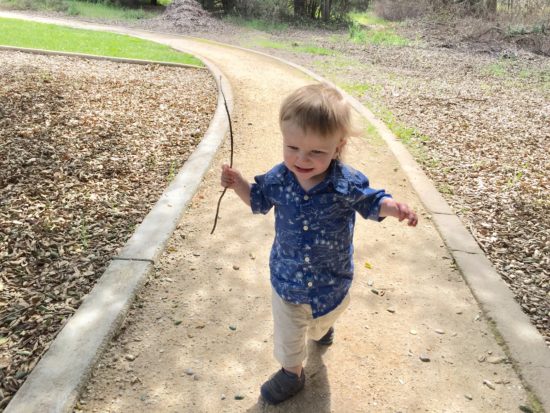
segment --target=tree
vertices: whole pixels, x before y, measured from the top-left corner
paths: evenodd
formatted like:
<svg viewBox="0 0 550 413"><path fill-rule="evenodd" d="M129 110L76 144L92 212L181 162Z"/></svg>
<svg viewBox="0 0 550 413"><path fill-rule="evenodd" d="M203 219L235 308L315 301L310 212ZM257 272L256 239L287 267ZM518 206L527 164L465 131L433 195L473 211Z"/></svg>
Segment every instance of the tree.
<svg viewBox="0 0 550 413"><path fill-rule="evenodd" d="M322 7L322 18L324 22L328 22L330 19L331 12L332 0L323 0Z"/></svg>
<svg viewBox="0 0 550 413"><path fill-rule="evenodd" d="M294 0L293 3L293 10L294 16L298 16L303 17L305 14L305 0Z"/></svg>
<svg viewBox="0 0 550 413"><path fill-rule="evenodd" d="M497 9L497 0L486 0L485 5L486 12L491 16L492 16L496 15Z"/></svg>

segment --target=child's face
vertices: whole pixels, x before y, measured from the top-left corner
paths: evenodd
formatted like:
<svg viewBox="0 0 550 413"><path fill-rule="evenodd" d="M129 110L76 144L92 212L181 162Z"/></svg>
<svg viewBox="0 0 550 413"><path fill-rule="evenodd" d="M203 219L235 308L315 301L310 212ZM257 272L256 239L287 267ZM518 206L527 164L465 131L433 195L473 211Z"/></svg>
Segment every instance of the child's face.
<svg viewBox="0 0 550 413"><path fill-rule="evenodd" d="M282 124L284 162L286 167L294 173L301 184L314 185L322 181L332 160L336 159L337 155L345 143L345 140L338 137L322 137L315 133L309 131L305 133L297 126L290 122L286 122Z"/></svg>

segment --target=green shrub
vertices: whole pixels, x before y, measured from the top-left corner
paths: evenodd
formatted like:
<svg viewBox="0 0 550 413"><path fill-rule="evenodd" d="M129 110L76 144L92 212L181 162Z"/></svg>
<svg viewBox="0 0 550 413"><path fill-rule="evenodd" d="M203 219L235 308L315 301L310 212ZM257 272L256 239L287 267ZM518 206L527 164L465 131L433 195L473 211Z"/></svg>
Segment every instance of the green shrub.
<svg viewBox="0 0 550 413"><path fill-rule="evenodd" d="M410 18L415 18L423 15L429 12L431 8L427 0L378 0L374 5L374 10L377 16L390 21L401 21Z"/></svg>
<svg viewBox="0 0 550 413"><path fill-rule="evenodd" d="M6 3L11 5L18 9L31 10L50 10L62 12L66 12L69 7L64 0L8 0Z"/></svg>

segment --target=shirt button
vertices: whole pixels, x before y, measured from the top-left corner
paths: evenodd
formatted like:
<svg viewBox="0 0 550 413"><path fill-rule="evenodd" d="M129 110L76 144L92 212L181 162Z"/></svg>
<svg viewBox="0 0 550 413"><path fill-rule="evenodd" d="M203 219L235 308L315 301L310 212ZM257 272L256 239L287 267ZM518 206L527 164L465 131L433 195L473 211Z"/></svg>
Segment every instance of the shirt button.
<svg viewBox="0 0 550 413"><path fill-rule="evenodd" d="M304 225L303 228L304 231L308 231L309 229L310 228L306 225Z"/></svg>
<svg viewBox="0 0 550 413"><path fill-rule="evenodd" d="M306 195L302 198L307 201L308 199L309 201L309 196L307 195Z"/></svg>
<svg viewBox="0 0 550 413"><path fill-rule="evenodd" d="M312 287L313 285L314 284L310 281L310 283L309 281L307 285L309 286L307 287Z"/></svg>
<svg viewBox="0 0 550 413"><path fill-rule="evenodd" d="M310 259L307 255L305 258L305 262L308 263L310 262Z"/></svg>

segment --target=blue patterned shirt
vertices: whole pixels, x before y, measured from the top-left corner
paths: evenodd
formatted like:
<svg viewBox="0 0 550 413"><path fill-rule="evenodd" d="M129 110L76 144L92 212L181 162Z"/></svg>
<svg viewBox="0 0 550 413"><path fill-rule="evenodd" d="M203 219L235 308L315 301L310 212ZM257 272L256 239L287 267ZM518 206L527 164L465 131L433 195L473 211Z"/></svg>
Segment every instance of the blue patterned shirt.
<svg viewBox="0 0 550 413"><path fill-rule="evenodd" d="M276 292L286 301L297 304L310 304L314 318L327 314L340 304L350 288L353 276L353 235L356 211L363 217L379 221L383 219L379 217L380 203L383 197L392 197L384 191L370 188L368 178L360 172L337 161L333 161L324 180L308 191L304 191L291 171L283 164L279 164L264 175L256 176L251 188L251 207L253 212L265 214L274 206L275 210L275 237L270 256L271 282Z"/></svg>

